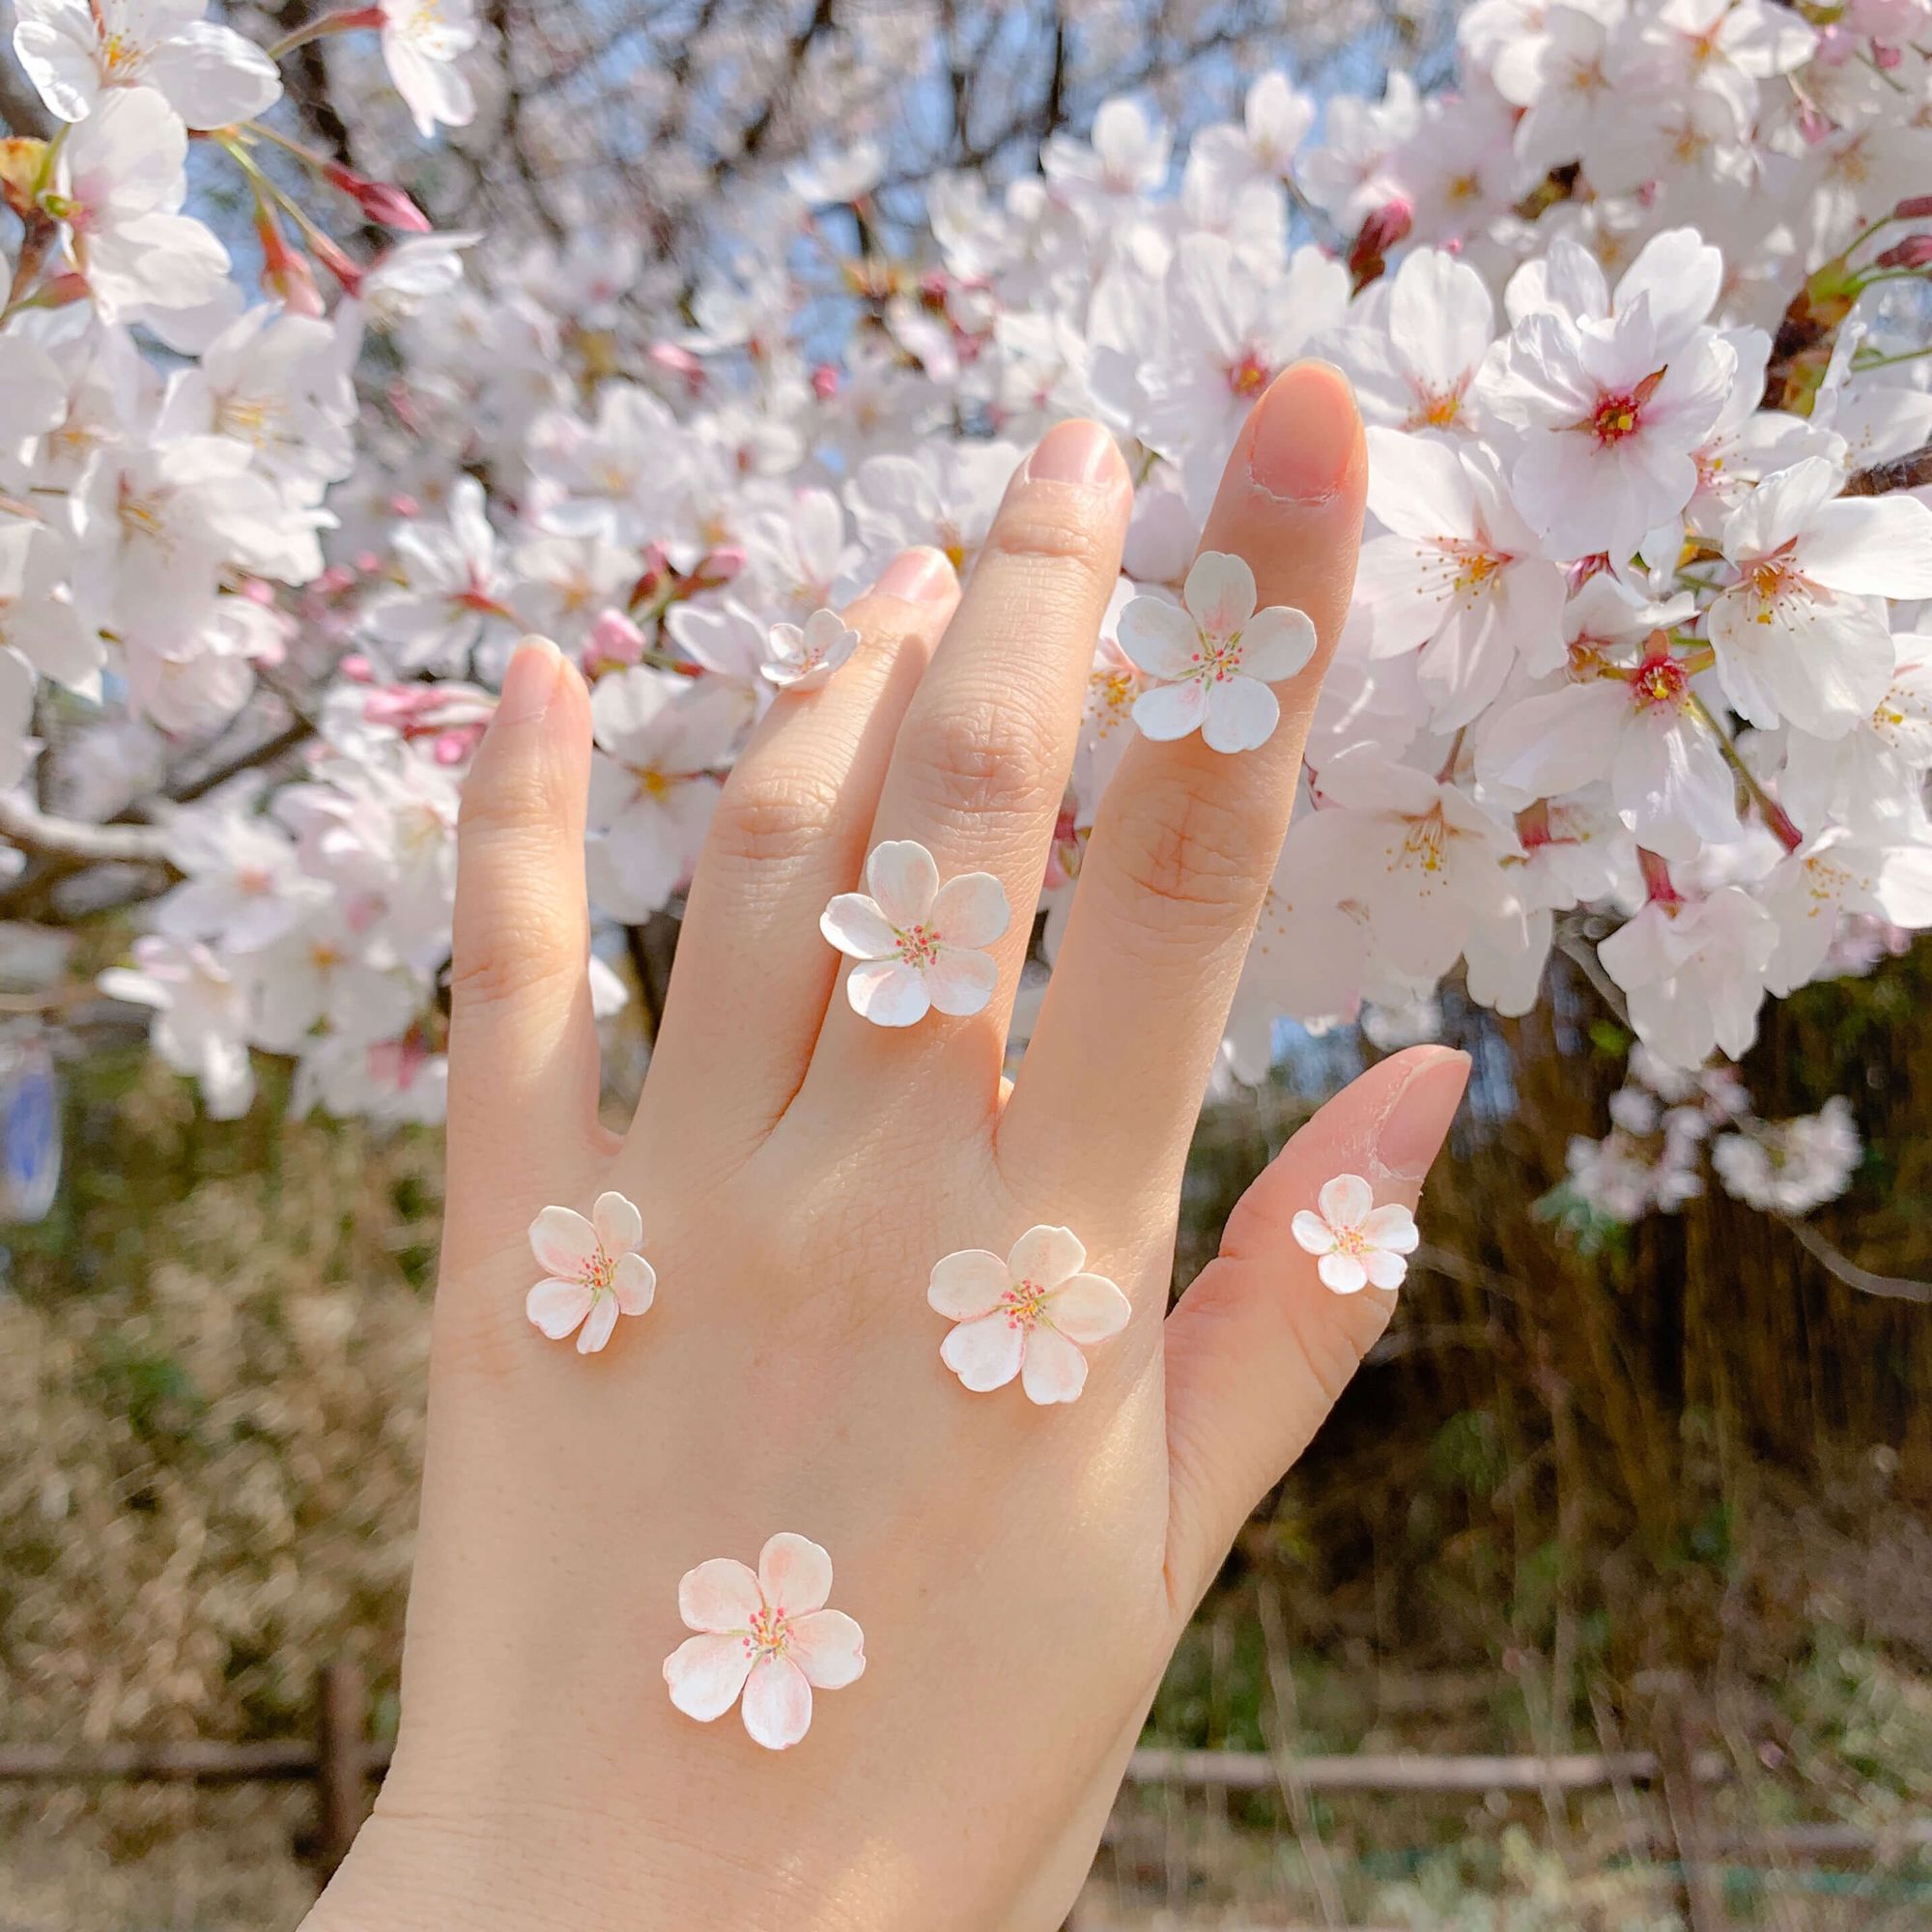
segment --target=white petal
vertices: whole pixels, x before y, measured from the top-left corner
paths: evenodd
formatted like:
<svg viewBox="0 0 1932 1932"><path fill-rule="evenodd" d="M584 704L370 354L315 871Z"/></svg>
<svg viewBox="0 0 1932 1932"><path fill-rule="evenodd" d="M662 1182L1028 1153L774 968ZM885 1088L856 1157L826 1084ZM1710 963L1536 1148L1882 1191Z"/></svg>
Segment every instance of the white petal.
<svg viewBox="0 0 1932 1932"><path fill-rule="evenodd" d="M1286 606L1272 606L1256 613L1241 634L1241 671L1266 684L1293 677L1311 661L1318 642L1312 620L1301 610Z"/></svg>
<svg viewBox="0 0 1932 1932"><path fill-rule="evenodd" d="M743 1690L752 1667L753 1656L742 1637L701 1634L688 1639L666 1660L663 1669L672 1704L681 1712L699 1721L711 1722L728 1711Z"/></svg>
<svg viewBox="0 0 1932 1932"><path fill-rule="evenodd" d="M1334 1250L1336 1243L1334 1233L1321 1215L1310 1209L1302 1209L1295 1212L1291 1224L1291 1232L1297 1244L1310 1255L1326 1255Z"/></svg>
<svg viewBox="0 0 1932 1932"><path fill-rule="evenodd" d="M821 1547L800 1534L784 1532L770 1537L759 1555L758 1582L768 1605L788 1615L799 1615L822 1609L829 1598L834 1576L830 1556Z"/></svg>
<svg viewBox="0 0 1932 1932"><path fill-rule="evenodd" d="M1021 1378L1026 1395L1037 1405L1045 1406L1075 1401L1084 1388L1088 1371L1087 1359L1075 1344L1050 1327L1039 1325L1027 1337Z"/></svg>
<svg viewBox="0 0 1932 1932"><path fill-rule="evenodd" d="M969 1016L984 1009L997 986L998 969L992 958L984 952L948 945L940 948L936 961L924 970L924 989L931 1004L938 1011L952 1016Z"/></svg>
<svg viewBox="0 0 1932 1932"><path fill-rule="evenodd" d="M892 925L904 931L926 919L939 890L939 872L931 852L915 840L884 841L872 851L866 867L866 883L881 913Z"/></svg>
<svg viewBox="0 0 1932 1932"><path fill-rule="evenodd" d="M1179 740L1203 725L1208 714L1208 690L1199 681L1190 679L1183 682L1158 685L1143 692L1134 703L1132 715L1139 729L1149 739L1161 742Z"/></svg>
<svg viewBox="0 0 1932 1932"><path fill-rule="evenodd" d="M781 1750L796 1745L806 1736L812 1719L811 1688L802 1670L785 1657L766 1656L756 1662L744 1689L742 1714L746 1729L754 1742L769 1749Z"/></svg>
<svg viewBox="0 0 1932 1932"><path fill-rule="evenodd" d="M1360 1224L1364 1237L1377 1247L1397 1254L1411 1253L1419 1243L1419 1231L1410 1210L1398 1203L1374 1208Z"/></svg>
<svg viewBox="0 0 1932 1932"><path fill-rule="evenodd" d="M1187 608L1207 636L1219 641L1246 626L1256 610L1256 582L1252 571L1243 558L1227 553L1208 552L1196 559L1186 579L1183 595Z"/></svg>
<svg viewBox="0 0 1932 1932"><path fill-rule="evenodd" d="M1087 1259L1084 1246L1068 1228L1042 1224L1029 1229L1014 1242L1007 1260L1011 1282L1030 1282L1042 1289L1056 1288L1083 1269Z"/></svg>
<svg viewBox="0 0 1932 1932"><path fill-rule="evenodd" d="M1350 1293L1360 1292L1367 1284L1366 1272L1360 1262L1351 1256L1337 1252L1322 1256L1318 1264L1318 1273L1324 1284L1337 1293Z"/></svg>
<svg viewBox="0 0 1932 1932"><path fill-rule="evenodd" d="M682 1577L678 1591L679 1615L689 1629L710 1633L745 1632L764 1605L757 1577L748 1565L731 1558L715 1558L700 1564Z"/></svg>
<svg viewBox="0 0 1932 1932"><path fill-rule="evenodd" d="M1077 1273L1047 1295L1043 1315L1060 1333L1081 1346L1092 1346L1114 1337L1126 1327L1131 1316L1131 1305L1125 1293L1111 1280L1093 1273Z"/></svg>
<svg viewBox="0 0 1932 1932"><path fill-rule="evenodd" d="M1358 1227L1374 1208L1373 1192L1368 1182L1358 1175L1345 1174L1332 1179L1319 1191L1318 1202L1321 1212L1333 1229Z"/></svg>
<svg viewBox="0 0 1932 1932"><path fill-rule="evenodd" d="M948 945L980 950L994 943L1006 933L1010 921L1010 906L1003 882L993 874L977 871L958 875L942 886L932 904L929 923Z"/></svg>
<svg viewBox="0 0 1932 1932"><path fill-rule="evenodd" d="M612 1298L621 1314L628 1317L639 1316L647 1311L654 1301L656 1283L655 1270L640 1254L629 1253L619 1257L615 1264L611 1288Z"/></svg>
<svg viewBox="0 0 1932 1932"><path fill-rule="evenodd" d="M1200 640L1196 622L1185 611L1164 598L1141 595L1124 606L1117 621L1116 639L1124 655L1141 670L1158 679L1183 676L1199 654Z"/></svg>
<svg viewBox="0 0 1932 1932"><path fill-rule="evenodd" d="M1403 1254L1385 1251L1371 1250L1360 1259L1368 1283L1388 1291L1399 1287L1406 1274L1407 1264Z"/></svg>
<svg viewBox="0 0 1932 1932"><path fill-rule="evenodd" d="M615 1296L608 1293L595 1296L592 1307L577 1336L576 1349L582 1354L599 1352L605 1348L614 1330L620 1312Z"/></svg>
<svg viewBox="0 0 1932 1932"><path fill-rule="evenodd" d="M946 1337L940 1351L943 1363L956 1375L966 1389L985 1393L1010 1381L1020 1369L1024 1341L1023 1332L1004 1316L996 1314L956 1325Z"/></svg>
<svg viewBox="0 0 1932 1932"><path fill-rule="evenodd" d="M826 1690L845 1688L862 1676L866 1666L863 1633L855 1620L841 1611L826 1609L792 1619L791 1638L787 1654L814 1688Z"/></svg>
<svg viewBox="0 0 1932 1932"><path fill-rule="evenodd" d="M539 1264L554 1275L570 1276L586 1271L594 1262L598 1248L597 1235L590 1221L573 1209L553 1206L545 1208L530 1225L529 1236L532 1250Z"/></svg>
<svg viewBox="0 0 1932 1932"><path fill-rule="evenodd" d="M822 934L839 952L859 959L886 959L895 956L897 942L892 926L872 897L856 894L836 895L822 913L819 922Z"/></svg>
<svg viewBox="0 0 1932 1932"><path fill-rule="evenodd" d="M1260 748L1272 736L1280 719L1279 703L1269 687L1250 677L1238 674L1208 689L1208 715L1202 728L1203 741L1217 752L1232 755Z"/></svg>
<svg viewBox="0 0 1932 1932"><path fill-rule="evenodd" d="M982 1250L964 1250L948 1255L933 1266L927 1293L928 1304L937 1312L955 1321L969 1321L988 1314L998 1307L1011 1281L1006 1261L996 1254Z"/></svg>
<svg viewBox="0 0 1932 1932"><path fill-rule="evenodd" d="M847 1001L861 1016L884 1027L903 1027L915 1024L926 1014L932 1003L923 975L897 958L855 964L847 975Z"/></svg>
<svg viewBox="0 0 1932 1932"><path fill-rule="evenodd" d="M634 1251L641 1245L643 1233L642 1218L639 1208L618 1191L607 1191L599 1196L594 1205L591 1219L594 1230L607 1254L613 1257Z"/></svg>
<svg viewBox="0 0 1932 1932"><path fill-rule="evenodd" d="M538 1282L527 1293L526 1306L527 1318L550 1340L562 1340L576 1330L589 1313L595 1296L591 1288L580 1282L551 1278Z"/></svg>

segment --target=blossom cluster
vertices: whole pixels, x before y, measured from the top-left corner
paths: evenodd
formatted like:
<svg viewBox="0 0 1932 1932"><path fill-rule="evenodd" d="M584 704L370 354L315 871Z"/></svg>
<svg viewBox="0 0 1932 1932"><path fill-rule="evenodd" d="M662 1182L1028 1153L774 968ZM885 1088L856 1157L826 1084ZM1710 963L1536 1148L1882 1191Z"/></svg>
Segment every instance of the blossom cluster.
<svg viewBox="0 0 1932 1932"><path fill-rule="evenodd" d="M1121 583L1095 652L1079 754L1041 893L1049 961L1103 792L1133 731L1198 724L1168 664L1210 497L1249 406L1292 358L1319 354L1349 372L1369 425L1371 522L1353 604L1308 743L1297 809L1228 1030L1236 1070L1264 1067L1282 1019L1317 1028L1426 1006L1446 977L1504 1015L1535 1004L1552 948L1587 948L1655 1065L1687 1070L1749 1047L1762 1005L1932 922L1932 844L1921 791L1932 757L1932 0L1861 0L1804 12L1766 0L1480 0L1461 13L1453 86L1315 100L1280 71L1249 87L1240 119L1177 141L1143 100L1118 98L1003 188L975 173L925 181L918 223L884 219L886 148L867 139L763 183L680 312L639 304L649 244L618 226L533 245L429 232L407 194L310 156L317 192L405 238L355 255L288 188L274 61L185 1L22 0L18 56L66 133L4 170L23 230L0 339L0 414L11 454L0 537L0 764L56 807L85 820L136 810L176 759L304 741L165 816L172 887L113 989L155 1006L154 1043L223 1110L247 1105L251 1050L297 1055L302 1103L423 1120L439 1109L456 796L510 647L526 629L552 635L591 678L596 743L587 875L600 921L632 925L680 903L724 774L778 685L835 672L847 637L828 616L912 544L969 567L1015 462L1053 419L1087 412L1117 433L1139 483ZM471 112L468 0L329 15L307 33L380 31L392 77L425 130ZM184 210L190 142L251 185L265 300L250 300L214 232ZM1269 723L1258 701L1211 728L1240 745Z"/></svg>

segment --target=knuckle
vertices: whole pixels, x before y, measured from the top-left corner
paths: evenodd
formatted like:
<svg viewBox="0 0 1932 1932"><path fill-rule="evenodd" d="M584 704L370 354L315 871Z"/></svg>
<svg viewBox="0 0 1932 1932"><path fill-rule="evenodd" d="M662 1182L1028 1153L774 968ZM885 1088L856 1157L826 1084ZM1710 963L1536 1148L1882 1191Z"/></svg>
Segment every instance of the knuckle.
<svg viewBox="0 0 1932 1932"><path fill-rule="evenodd" d="M753 772L741 769L722 794L711 825L708 858L726 867L791 867L805 860L822 840L840 808L838 788L822 777L803 772Z"/></svg>
<svg viewBox="0 0 1932 1932"><path fill-rule="evenodd" d="M989 532L987 547L997 558L1064 569L1069 566L1087 576L1111 582L1118 570L1119 532L1109 519L1094 517L1091 505L1077 497L1069 502L1056 490L1048 501L1044 494L1021 491L1009 502Z"/></svg>
<svg viewBox="0 0 1932 1932"><path fill-rule="evenodd" d="M1195 945L1245 929L1265 889L1265 858L1253 813L1240 800L1222 794L1208 775L1188 773L1155 779L1128 795L1111 831L1120 854L1115 875L1125 925L1143 944L1158 949Z"/></svg>
<svg viewBox="0 0 1932 1932"><path fill-rule="evenodd" d="M922 808L949 821L1032 816L1058 803L1051 776L1052 746L1036 711L1029 705L987 696L971 698L913 726L908 764Z"/></svg>
<svg viewBox="0 0 1932 1932"><path fill-rule="evenodd" d="M459 921L449 978L452 1010L473 1012L513 1003L546 986L572 983L584 967L582 944L564 936L554 907L499 902L490 908L486 919Z"/></svg>

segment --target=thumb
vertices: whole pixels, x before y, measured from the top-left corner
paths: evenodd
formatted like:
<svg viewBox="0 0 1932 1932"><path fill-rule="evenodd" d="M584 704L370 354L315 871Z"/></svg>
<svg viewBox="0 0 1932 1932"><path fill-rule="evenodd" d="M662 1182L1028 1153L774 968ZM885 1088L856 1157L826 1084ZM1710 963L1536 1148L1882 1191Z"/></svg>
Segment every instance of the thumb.
<svg viewBox="0 0 1932 1932"><path fill-rule="evenodd" d="M1178 1613L1189 1609L1205 1590L1248 1512L1303 1451L1390 1319L1396 1294L1370 1287L1348 1296L1330 1292L1318 1277L1316 1260L1294 1243L1290 1225L1297 1210L1313 1208L1321 1185L1339 1174L1359 1174L1372 1184L1378 1206L1399 1203L1413 1208L1465 1089L1471 1065L1466 1054L1433 1045L1409 1050L1378 1065L1325 1104L1249 1187L1225 1224L1219 1256L1196 1279L1165 1324L1165 1365L1170 1460L1169 1587Z"/></svg>

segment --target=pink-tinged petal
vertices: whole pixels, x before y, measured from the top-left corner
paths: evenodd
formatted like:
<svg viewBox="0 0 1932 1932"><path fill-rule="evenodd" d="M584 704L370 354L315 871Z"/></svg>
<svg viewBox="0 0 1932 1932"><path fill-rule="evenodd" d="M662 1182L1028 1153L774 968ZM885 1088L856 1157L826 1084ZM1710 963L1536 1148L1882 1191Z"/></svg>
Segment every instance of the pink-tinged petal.
<svg viewBox="0 0 1932 1932"><path fill-rule="evenodd" d="M758 1582L768 1605L788 1615L802 1615L822 1609L831 1595L833 1572L830 1556L822 1548L802 1535L787 1532L773 1535L764 1546L758 1562Z"/></svg>
<svg viewBox="0 0 1932 1932"><path fill-rule="evenodd" d="M1303 1209L1295 1212L1291 1224L1291 1231L1295 1241L1307 1253L1318 1256L1325 1255L1333 1251L1336 1244L1335 1236L1327 1222L1313 1210Z"/></svg>
<svg viewBox="0 0 1932 1932"><path fill-rule="evenodd" d="M530 1225L529 1236L532 1250L541 1265L551 1274L567 1277L587 1271L596 1257L598 1242L592 1222L571 1208L553 1206L545 1208Z"/></svg>
<svg viewBox="0 0 1932 1932"><path fill-rule="evenodd" d="M820 916L820 931L830 944L846 955L862 959L892 958L896 952L897 941L892 927L873 899L860 894L844 894L834 896Z"/></svg>
<svg viewBox="0 0 1932 1932"><path fill-rule="evenodd" d="M995 1314L956 1325L947 1336L940 1350L942 1362L955 1374L966 1388L975 1392L988 1392L1009 1383L1020 1370L1025 1339L1022 1331L1004 1315Z"/></svg>
<svg viewBox="0 0 1932 1932"><path fill-rule="evenodd" d="M863 1633L857 1622L847 1614L830 1608L793 1619L787 1654L814 1688L824 1690L844 1689L863 1675L866 1665Z"/></svg>
<svg viewBox="0 0 1932 1932"><path fill-rule="evenodd" d="M599 1196L593 1207L591 1220L597 1236L608 1256L615 1257L635 1250L641 1246L643 1236L642 1217L638 1208L619 1192L608 1191Z"/></svg>
<svg viewBox="0 0 1932 1932"><path fill-rule="evenodd" d="M847 998L854 1011L877 1025L892 1027L911 1026L925 1016L932 1003L923 975L899 959L855 963L847 975Z"/></svg>
<svg viewBox="0 0 1932 1932"><path fill-rule="evenodd" d="M764 1605L757 1577L748 1565L731 1558L718 1558L705 1561L684 1575L678 1588L679 1614L689 1629L714 1634L746 1632Z"/></svg>
<svg viewBox="0 0 1932 1932"><path fill-rule="evenodd" d="M928 923L948 945L976 949L988 947L1005 934L1010 922L1010 906L1003 883L993 874L976 871L959 875L942 886L933 903Z"/></svg>
<svg viewBox="0 0 1932 1932"><path fill-rule="evenodd" d="M1037 1326L1027 1338L1021 1378L1026 1395L1037 1405L1045 1406L1075 1401L1084 1388L1088 1371L1087 1359L1074 1343L1046 1325Z"/></svg>
<svg viewBox="0 0 1932 1932"><path fill-rule="evenodd" d="M1369 1284L1381 1289L1393 1290L1399 1287L1406 1275L1407 1264L1403 1255L1383 1250L1371 1250L1361 1257L1361 1264Z"/></svg>
<svg viewBox="0 0 1932 1932"><path fill-rule="evenodd" d="M804 1672L785 1656L765 1656L755 1663L744 1688L742 1714L745 1727L754 1742L771 1750L782 1750L798 1744L807 1735L812 1717L812 1691Z"/></svg>
<svg viewBox="0 0 1932 1932"><path fill-rule="evenodd" d="M1207 716L1202 728L1203 741L1212 750L1227 754L1236 754L1260 748L1272 736L1280 718L1279 703L1270 688L1255 679L1244 675L1232 677L1208 689Z"/></svg>
<svg viewBox="0 0 1932 1932"><path fill-rule="evenodd" d="M1358 1227L1374 1208L1373 1192L1367 1180L1354 1174L1345 1174L1332 1179L1322 1186L1318 1196L1319 1207L1331 1227L1338 1230Z"/></svg>
<svg viewBox="0 0 1932 1932"><path fill-rule="evenodd" d="M904 930L927 919L939 890L939 872L931 852L915 840L885 841L872 850L866 867L866 883L882 915L895 927Z"/></svg>
<svg viewBox="0 0 1932 1932"><path fill-rule="evenodd" d="M1207 687L1192 679L1184 682L1159 685L1142 693L1133 704L1132 717L1144 736L1158 743L1181 739L1204 724L1209 712Z"/></svg>
<svg viewBox="0 0 1932 1932"><path fill-rule="evenodd" d="M1317 646L1317 636L1311 618L1303 611L1291 606L1273 606L1260 611L1243 627L1241 641L1241 671L1267 684L1293 677L1310 663Z"/></svg>
<svg viewBox="0 0 1932 1932"><path fill-rule="evenodd" d="M1355 1293L1366 1286L1367 1274L1360 1261L1346 1253L1334 1252L1321 1257L1318 1264L1318 1272L1324 1285L1338 1293Z"/></svg>
<svg viewBox="0 0 1932 1932"><path fill-rule="evenodd" d="M597 1353L605 1348L614 1330L620 1312L614 1295L607 1293L596 1296L591 1309L577 1336L576 1348L580 1354Z"/></svg>
<svg viewBox="0 0 1932 1932"><path fill-rule="evenodd" d="M640 1255L633 1253L619 1257L614 1267L611 1289L613 1300L623 1316L639 1316L649 1309L655 1297L656 1278L652 1265Z"/></svg>
<svg viewBox="0 0 1932 1932"><path fill-rule="evenodd" d="M1411 1210L1400 1204L1390 1204L1374 1209L1361 1222L1361 1230L1365 1237L1377 1246L1397 1254L1411 1253L1419 1243L1419 1232Z"/></svg>
<svg viewBox="0 0 1932 1932"><path fill-rule="evenodd" d="M705 1634L688 1638L665 1661L663 1671L674 1708L702 1723L713 1721L729 1710L744 1689L752 1668L753 1655L742 1637Z"/></svg>
<svg viewBox="0 0 1932 1932"><path fill-rule="evenodd" d="M1183 588L1185 604L1205 634L1218 641L1246 627L1256 610L1256 579L1244 559L1228 553L1208 552L1198 557L1190 570Z"/></svg>
<svg viewBox="0 0 1932 1932"><path fill-rule="evenodd" d="M1122 651L1140 670L1155 678L1168 679L1184 676L1199 651L1200 639L1196 623L1185 610L1164 598L1140 595L1124 606L1117 621L1116 638Z"/></svg>
<svg viewBox="0 0 1932 1932"><path fill-rule="evenodd" d="M1042 1224L1030 1228L1014 1242L1007 1260L1011 1282L1029 1281L1043 1289L1055 1288L1082 1270L1087 1260L1085 1247L1068 1228Z"/></svg>
<svg viewBox="0 0 1932 1932"><path fill-rule="evenodd" d="M968 1249L949 1255L933 1265L928 1290L928 1303L936 1312L955 1321L971 1321L988 1314L998 1307L1010 1283L1006 1260L988 1251Z"/></svg>
<svg viewBox="0 0 1932 1932"><path fill-rule="evenodd" d="M986 952L942 945L934 963L926 968L923 976L925 991L932 1007L949 1016L965 1017L983 1010L997 986L998 967Z"/></svg>
<svg viewBox="0 0 1932 1932"><path fill-rule="evenodd" d="M1044 1317L1059 1332L1078 1345L1091 1346L1107 1340L1123 1330L1131 1317L1131 1305L1125 1293L1112 1281L1096 1274L1077 1273L1046 1296L1043 1309Z"/></svg>
<svg viewBox="0 0 1932 1932"><path fill-rule="evenodd" d="M550 1278L538 1283L528 1292L526 1307L528 1320L550 1340L562 1340L576 1330L589 1313L595 1297L593 1290L580 1282Z"/></svg>

